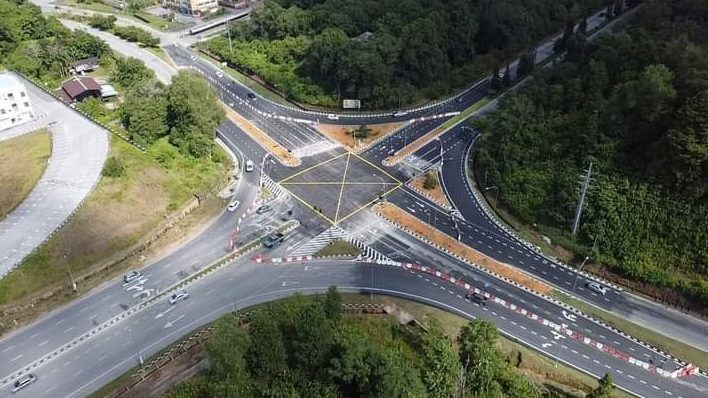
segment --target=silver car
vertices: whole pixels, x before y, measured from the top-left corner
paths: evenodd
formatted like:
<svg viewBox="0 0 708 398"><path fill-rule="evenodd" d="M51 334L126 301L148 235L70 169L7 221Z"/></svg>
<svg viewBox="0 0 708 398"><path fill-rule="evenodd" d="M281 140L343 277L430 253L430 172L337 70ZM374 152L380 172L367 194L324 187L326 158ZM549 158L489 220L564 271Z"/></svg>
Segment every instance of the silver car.
<svg viewBox="0 0 708 398"><path fill-rule="evenodd" d="M181 291L183 292L176 293L171 296L170 301L169 299L170 304L176 304L178 301L185 300L189 297L188 293L185 291Z"/></svg>
<svg viewBox="0 0 708 398"><path fill-rule="evenodd" d="M123 276L124 282L125 283L129 283L141 277L141 273L138 271L132 271Z"/></svg>
<svg viewBox="0 0 708 398"><path fill-rule="evenodd" d="M588 282L586 285L587 288L602 295L605 295L607 290L606 287L605 287L600 284L596 282Z"/></svg>
<svg viewBox="0 0 708 398"><path fill-rule="evenodd" d="M16 380L14 384L13 383L12 393L15 393L19 391L36 381L36 376L33 374L27 374L20 379Z"/></svg>

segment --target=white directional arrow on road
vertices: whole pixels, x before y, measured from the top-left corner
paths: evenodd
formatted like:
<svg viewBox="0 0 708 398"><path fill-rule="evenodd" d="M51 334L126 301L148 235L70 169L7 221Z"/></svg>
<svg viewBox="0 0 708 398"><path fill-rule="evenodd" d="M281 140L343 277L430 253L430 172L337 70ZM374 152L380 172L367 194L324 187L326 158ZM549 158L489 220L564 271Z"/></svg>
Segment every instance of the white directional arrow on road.
<svg viewBox="0 0 708 398"><path fill-rule="evenodd" d="M566 312L568 311L563 310L562 313L565 318L573 322L575 322L577 319L576 315Z"/></svg>
<svg viewBox="0 0 708 398"><path fill-rule="evenodd" d="M560 338L564 339L567 337L553 330L551 330L551 334L552 333L555 340L562 339Z"/></svg>
<svg viewBox="0 0 708 398"><path fill-rule="evenodd" d="M164 311L157 314L154 318L154 319L158 319L163 317L168 313L172 311L172 310L177 307L169 307L168 309Z"/></svg>
<svg viewBox="0 0 708 398"><path fill-rule="evenodd" d="M292 285L296 285L300 283L301 282L291 282L285 281L281 283L281 286L284 287Z"/></svg>
<svg viewBox="0 0 708 398"><path fill-rule="evenodd" d="M168 321L164 326L164 328L169 328L173 326L174 324L180 320L185 317L184 313L183 315L181 315L174 320L172 321Z"/></svg>

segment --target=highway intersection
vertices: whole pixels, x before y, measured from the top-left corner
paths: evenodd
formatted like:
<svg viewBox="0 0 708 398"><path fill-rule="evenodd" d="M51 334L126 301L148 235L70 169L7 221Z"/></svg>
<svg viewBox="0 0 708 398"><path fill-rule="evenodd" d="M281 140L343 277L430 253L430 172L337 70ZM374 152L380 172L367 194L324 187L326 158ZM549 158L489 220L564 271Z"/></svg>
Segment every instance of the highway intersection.
<svg viewBox="0 0 708 398"><path fill-rule="evenodd" d="M464 110L485 96L487 87L485 80L458 97L421 109L407 111L404 119L391 113L343 114L328 124L371 124L411 120L404 128L360 153L352 153L321 135L314 126L327 115L282 106L261 98L249 99L250 89L222 74L219 70L179 45L169 45L165 49L177 66L198 71L208 78L225 103L288 149L299 154L302 164L292 168L281 164L238 126L226 120L216 135L234 154L242 165L249 159L260 165L251 173L245 173L235 194L241 205L235 212L223 212L208 228L172 253L142 269L143 277L134 283L110 282L34 323L2 337L0 345L0 392L0 396L9 395L10 382L28 371L38 375L37 382L15 396L85 396L139 364L143 360L198 327L232 311L299 292L307 294L322 292L334 284L344 291L387 294L417 300L470 318L483 317L496 323L504 335L597 378L610 371L618 387L640 397L702 397L708 395L708 378L701 374L678 378L670 374L683 366L681 362L536 293L497 278L411 236L367 211L372 202L387 201L405 209L422 221L489 256L513 265L533 276L597 306L677 331L676 335L705 350L708 343L708 327L705 323L610 287L604 296L584 288L586 277L543 255L493 219L467 175L467 159L477 134L461 124L421 148L407 160L392 167L382 166L383 159L446 121L449 116L421 121L417 119ZM333 227L341 228L377 256L360 260L317 260L278 263L271 260L292 256L291 250ZM233 247L241 247L291 220L297 220L300 226L287 235L286 243L270 250L259 248L187 286L190 298L171 306L166 296L177 283L230 253ZM438 171L455 211L446 210L409 188L405 182L431 168ZM270 188L273 211L260 215L252 211L261 203L257 195L261 186ZM469 289L478 289L494 298L484 307L464 299Z"/></svg>

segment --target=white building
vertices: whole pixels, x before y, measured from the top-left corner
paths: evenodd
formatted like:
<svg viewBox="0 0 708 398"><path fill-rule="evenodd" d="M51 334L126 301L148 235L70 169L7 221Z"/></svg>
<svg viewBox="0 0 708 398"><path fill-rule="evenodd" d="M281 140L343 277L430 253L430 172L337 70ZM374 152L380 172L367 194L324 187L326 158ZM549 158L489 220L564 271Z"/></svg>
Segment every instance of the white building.
<svg viewBox="0 0 708 398"><path fill-rule="evenodd" d="M2 130L31 121L34 114L27 91L23 83L16 77L9 73L0 73L0 130Z"/></svg>
<svg viewBox="0 0 708 398"><path fill-rule="evenodd" d="M179 11L180 13L195 16L203 16L217 11L219 7L218 0L165 0L164 5L169 8Z"/></svg>

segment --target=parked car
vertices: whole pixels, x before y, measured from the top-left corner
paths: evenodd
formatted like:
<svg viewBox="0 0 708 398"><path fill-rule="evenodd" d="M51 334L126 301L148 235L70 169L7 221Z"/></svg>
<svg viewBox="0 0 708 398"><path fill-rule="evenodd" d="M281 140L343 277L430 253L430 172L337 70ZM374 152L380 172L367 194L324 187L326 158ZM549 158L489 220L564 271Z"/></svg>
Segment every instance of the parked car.
<svg viewBox="0 0 708 398"><path fill-rule="evenodd" d="M226 211L233 212L237 209L240 204L240 201L233 199L229 204Z"/></svg>
<svg viewBox="0 0 708 398"><path fill-rule="evenodd" d="M607 290L606 287L605 287L600 284L596 282L589 282L585 284L587 288L602 295L605 295Z"/></svg>
<svg viewBox="0 0 708 398"><path fill-rule="evenodd" d="M15 393L21 390L31 384L37 379L35 375L30 373L15 381L13 385L12 392L13 393Z"/></svg>
<svg viewBox="0 0 708 398"><path fill-rule="evenodd" d="M285 235L282 233L277 232L275 233L270 234L262 239L263 245L268 248L271 248L283 242Z"/></svg>
<svg viewBox="0 0 708 398"><path fill-rule="evenodd" d="M257 214L263 214L272 210L271 206L267 205L261 205L256 211Z"/></svg>
<svg viewBox="0 0 708 398"><path fill-rule="evenodd" d="M187 292L185 291L181 291L183 292L176 293L171 296L170 301L169 299L170 304L175 304L179 301L186 300L189 296Z"/></svg>
<svg viewBox="0 0 708 398"><path fill-rule="evenodd" d="M339 116L335 114L328 114L327 117L327 119L332 120L339 120Z"/></svg>
<svg viewBox="0 0 708 398"><path fill-rule="evenodd" d="M127 274L125 274L123 278L124 282L125 283L129 283L141 277L143 275L138 271L132 271Z"/></svg>

